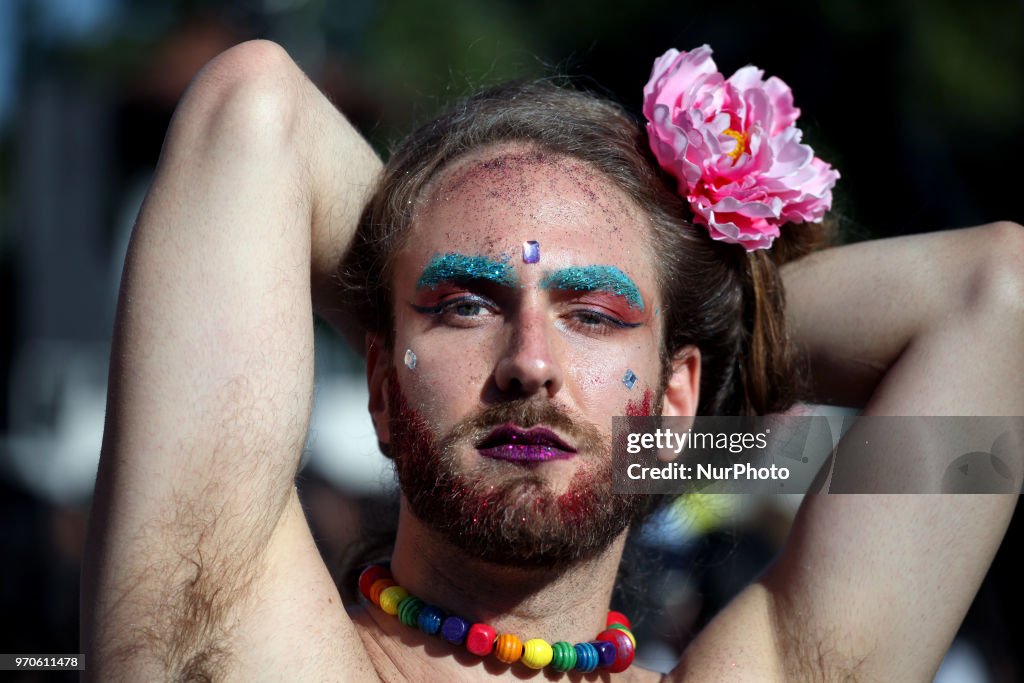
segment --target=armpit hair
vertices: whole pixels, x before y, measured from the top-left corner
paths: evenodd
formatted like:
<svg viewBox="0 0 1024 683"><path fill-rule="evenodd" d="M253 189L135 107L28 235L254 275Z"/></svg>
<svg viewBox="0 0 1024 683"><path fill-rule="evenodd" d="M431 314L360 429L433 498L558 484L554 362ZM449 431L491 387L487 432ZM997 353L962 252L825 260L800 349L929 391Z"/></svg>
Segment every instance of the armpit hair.
<svg viewBox="0 0 1024 683"><path fill-rule="evenodd" d="M120 599L110 609L120 618L104 620L110 630L103 639L114 647L103 653L131 669L142 661L167 673L173 681L221 681L232 667L232 640L243 611L254 597L254 585L265 569L265 549L295 487L278 490L282 478L289 476L280 472L281 458L264 457L267 445L258 443L260 436L250 431L230 445L231 449L245 448L251 470L213 473L201 489L173 494L169 513L139 528L140 547L154 559L138 565L137 576L125 585Z"/></svg>
<svg viewBox="0 0 1024 683"><path fill-rule="evenodd" d="M230 643L237 618L234 613L252 596L253 585L263 569L262 544L254 544L251 537L221 532L219 524L224 513L190 497L180 501L172 521L154 525L149 534L166 540L177 559L175 566L168 566L167 555L142 571L122 600L131 600L131 613L143 616L140 621L120 630L114 637L124 645L111 654L124 662L140 659L154 663L176 681L222 681L232 664ZM265 528L268 519L252 520L250 529ZM163 578L162 585L154 592L154 575ZM254 509L252 513L267 517L267 510L260 512ZM228 529L239 529L237 525L227 524Z"/></svg>
<svg viewBox="0 0 1024 683"><path fill-rule="evenodd" d="M782 667L787 680L800 681L808 683L882 683L879 679L869 676L864 669L868 654L858 657L851 656L840 648L841 637L837 633L828 631L811 634L799 625L811 622L800 618L779 618L776 610L773 619L777 650L780 654Z"/></svg>

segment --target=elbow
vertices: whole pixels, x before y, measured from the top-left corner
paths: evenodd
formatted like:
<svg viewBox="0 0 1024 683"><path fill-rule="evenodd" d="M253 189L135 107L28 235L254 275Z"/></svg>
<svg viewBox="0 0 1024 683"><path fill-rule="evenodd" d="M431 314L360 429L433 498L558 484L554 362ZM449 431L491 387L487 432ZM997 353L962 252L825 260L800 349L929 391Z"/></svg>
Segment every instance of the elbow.
<svg viewBox="0 0 1024 683"><path fill-rule="evenodd" d="M186 147L190 150L224 151L235 155L270 145L286 149L293 140L301 108L298 101L301 91L299 84L305 76L281 46L267 40L253 40L234 46L211 61L196 75L176 111L165 148Z"/></svg>
<svg viewBox="0 0 1024 683"><path fill-rule="evenodd" d="M979 259L971 299L972 307L980 311L999 316L1024 334L1024 226L1008 221L1003 221L984 226L982 230L986 231L986 245L984 255Z"/></svg>

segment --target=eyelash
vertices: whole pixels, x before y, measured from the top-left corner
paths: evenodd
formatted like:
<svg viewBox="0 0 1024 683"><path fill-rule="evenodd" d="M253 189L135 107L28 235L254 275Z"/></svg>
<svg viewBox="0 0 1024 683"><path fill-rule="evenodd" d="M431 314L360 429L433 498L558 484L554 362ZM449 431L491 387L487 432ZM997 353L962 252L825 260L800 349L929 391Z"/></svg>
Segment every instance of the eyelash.
<svg viewBox="0 0 1024 683"><path fill-rule="evenodd" d="M629 323L592 309L577 309L572 312L575 326L583 332L593 334L607 334L616 329L630 329L639 327L642 323ZM476 316L457 316L453 310L460 306L469 305L492 312L496 312L494 306L485 300L478 297L465 296L443 301L433 306L419 306L412 303L412 308L422 314L439 319L444 318L443 322L451 323L453 317L463 321L467 321ZM599 324L585 323L583 319L597 320Z"/></svg>

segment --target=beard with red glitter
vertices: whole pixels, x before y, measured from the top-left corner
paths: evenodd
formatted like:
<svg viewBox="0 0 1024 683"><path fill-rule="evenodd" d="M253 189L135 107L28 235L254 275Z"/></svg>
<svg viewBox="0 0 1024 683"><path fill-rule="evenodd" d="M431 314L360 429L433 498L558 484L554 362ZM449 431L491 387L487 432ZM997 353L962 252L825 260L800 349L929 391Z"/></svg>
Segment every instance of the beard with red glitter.
<svg viewBox="0 0 1024 683"><path fill-rule="evenodd" d="M548 568L589 558L604 550L628 527L642 521L658 501L654 496L613 494L611 446L594 425L571 417L552 403L533 400L515 400L489 406L462 420L440 439L404 397L393 369L388 382L391 446L401 489L416 517L457 548L481 560L508 566ZM458 453L468 451L494 428L510 422L525 429L538 425L559 429L574 440L580 463L566 491L557 495L534 467L480 457L470 467L460 468Z"/></svg>

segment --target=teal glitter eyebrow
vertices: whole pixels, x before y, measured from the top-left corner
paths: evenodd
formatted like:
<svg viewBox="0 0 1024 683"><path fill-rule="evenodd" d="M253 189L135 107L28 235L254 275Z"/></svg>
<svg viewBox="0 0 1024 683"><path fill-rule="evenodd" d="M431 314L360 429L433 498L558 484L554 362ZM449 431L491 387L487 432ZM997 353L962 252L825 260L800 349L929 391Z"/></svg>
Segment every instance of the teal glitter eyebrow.
<svg viewBox="0 0 1024 683"><path fill-rule="evenodd" d="M582 291L606 291L625 298L631 307L644 311L644 305L640 292L632 280L617 267L608 265L595 265L591 266L578 266L563 268L547 274L540 283L540 287Z"/></svg>
<svg viewBox="0 0 1024 683"><path fill-rule="evenodd" d="M416 285L417 290L429 287L434 288L445 282L465 282L473 280L484 280L511 287L518 283L514 269L510 264L508 255L498 259L482 255L470 256L453 252L435 255L424 269Z"/></svg>

